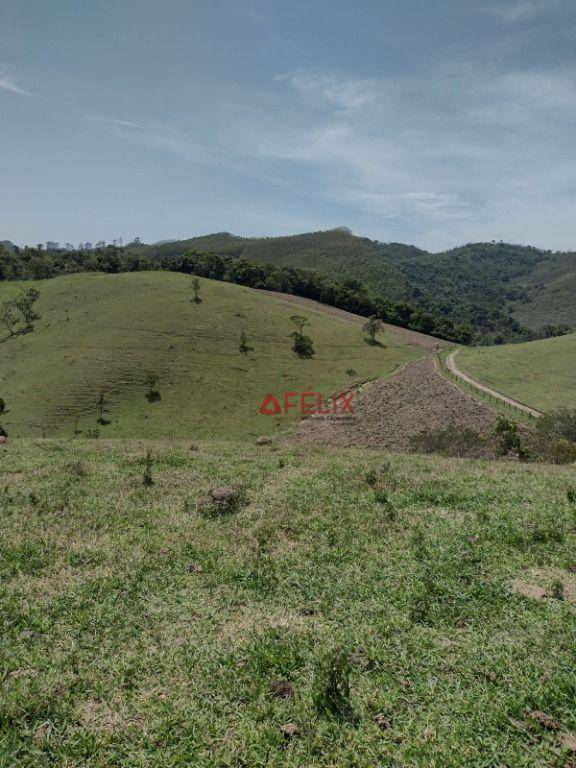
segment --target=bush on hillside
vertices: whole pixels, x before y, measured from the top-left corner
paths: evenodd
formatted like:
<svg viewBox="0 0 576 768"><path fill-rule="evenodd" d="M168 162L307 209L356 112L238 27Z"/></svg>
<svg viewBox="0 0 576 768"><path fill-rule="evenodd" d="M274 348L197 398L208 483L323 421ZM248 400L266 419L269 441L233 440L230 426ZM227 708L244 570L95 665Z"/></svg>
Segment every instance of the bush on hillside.
<svg viewBox="0 0 576 768"><path fill-rule="evenodd" d="M528 454L522 444L522 440L518 431L518 424L513 420L503 415L499 415L493 427L492 432L496 439L496 454L501 457L510 456L516 456L521 459L526 459Z"/></svg>
<svg viewBox="0 0 576 768"><path fill-rule="evenodd" d="M565 407L545 415L539 419L531 442L531 447L535 454L542 460L557 464L567 464L576 462L576 409Z"/></svg>
<svg viewBox="0 0 576 768"><path fill-rule="evenodd" d="M456 425L452 425L445 429L427 429L412 437L410 441L411 450L416 453L439 454L444 456L461 458L465 457L472 458L486 458L494 455L494 447L476 431L468 428L462 428Z"/></svg>

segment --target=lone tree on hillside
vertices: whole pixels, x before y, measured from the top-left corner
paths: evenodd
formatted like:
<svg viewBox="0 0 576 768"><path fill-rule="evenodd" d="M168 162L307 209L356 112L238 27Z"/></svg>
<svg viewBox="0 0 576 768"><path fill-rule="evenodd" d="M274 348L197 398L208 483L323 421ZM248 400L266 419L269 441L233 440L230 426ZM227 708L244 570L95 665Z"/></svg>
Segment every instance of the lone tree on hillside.
<svg viewBox="0 0 576 768"><path fill-rule="evenodd" d="M3 398L0 397L0 415L3 415L5 412L6 414L6 404Z"/></svg>
<svg viewBox="0 0 576 768"><path fill-rule="evenodd" d="M242 331L240 336L239 349L240 353L246 355L254 349L247 344L247 337L245 331Z"/></svg>
<svg viewBox="0 0 576 768"><path fill-rule="evenodd" d="M292 349L297 356L303 359L307 359L312 358L315 354L315 352L312 339L308 335L304 334L304 328L310 324L306 317L295 315L290 318L293 323L296 326L296 330L290 334L290 337L294 339Z"/></svg>
<svg viewBox="0 0 576 768"><path fill-rule="evenodd" d="M192 301L197 304L201 303L202 301L199 295L200 287L200 281L198 277L192 277L192 287L194 294Z"/></svg>
<svg viewBox="0 0 576 768"><path fill-rule="evenodd" d="M104 417L104 413L108 413L107 404L104 393L101 392L97 405L98 407L99 417L96 422L102 426L105 426L111 423L109 420Z"/></svg>
<svg viewBox="0 0 576 768"><path fill-rule="evenodd" d="M8 331L9 337L18 335L28 333L34 330L34 322L40 319L40 315L36 312L34 307L40 296L40 292L34 288L30 288L21 291L19 295L14 299L6 301L2 304L0 311L0 322Z"/></svg>
<svg viewBox="0 0 576 768"><path fill-rule="evenodd" d="M382 320L375 315L369 318L362 328L363 332L368 335L368 341L372 346L377 344L376 336L382 331L383 325Z"/></svg>

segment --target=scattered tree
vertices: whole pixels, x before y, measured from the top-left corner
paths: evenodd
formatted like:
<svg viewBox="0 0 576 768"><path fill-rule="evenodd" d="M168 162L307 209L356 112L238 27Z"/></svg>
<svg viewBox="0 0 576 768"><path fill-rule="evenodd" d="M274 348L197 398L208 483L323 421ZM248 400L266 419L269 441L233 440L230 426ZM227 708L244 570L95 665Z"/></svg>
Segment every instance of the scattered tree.
<svg viewBox="0 0 576 768"><path fill-rule="evenodd" d="M6 404L3 398L0 397L0 415L3 415L5 412L6 414Z"/></svg>
<svg viewBox="0 0 576 768"><path fill-rule="evenodd" d="M105 398L103 391L99 396L97 407L98 405L99 417L96 422L102 426L110 424L110 421L105 418L103 414L108 413L107 407L107 402Z"/></svg>
<svg viewBox="0 0 576 768"><path fill-rule="evenodd" d="M4 302L0 311L0 321L7 330L10 337L30 332L34 330L34 322L41 318L34 307L40 296L40 292L36 288L23 289L16 298Z"/></svg>
<svg viewBox="0 0 576 768"><path fill-rule="evenodd" d="M150 376L147 381L148 389L145 396L149 403L155 403L161 401L161 395L157 387L157 380L155 376Z"/></svg>
<svg viewBox="0 0 576 768"><path fill-rule="evenodd" d="M362 331L368 335L368 340L371 345L375 345L378 343L376 337L382 330L383 324L381 319L377 316L373 314L363 326Z"/></svg>
<svg viewBox="0 0 576 768"><path fill-rule="evenodd" d="M200 287L200 281L198 277L192 277L192 288L194 293L193 302L197 304L203 302L199 295Z"/></svg>
<svg viewBox="0 0 576 768"><path fill-rule="evenodd" d="M246 333L242 331L240 336L239 349L240 353L246 355L254 349L248 345Z"/></svg>
<svg viewBox="0 0 576 768"><path fill-rule="evenodd" d="M312 358L315 354L315 352L312 339L303 332L305 327L309 325L309 320L305 317L295 315L290 318L296 327L296 330L289 336L294 339L292 348L293 352L299 357L303 359L307 359Z"/></svg>

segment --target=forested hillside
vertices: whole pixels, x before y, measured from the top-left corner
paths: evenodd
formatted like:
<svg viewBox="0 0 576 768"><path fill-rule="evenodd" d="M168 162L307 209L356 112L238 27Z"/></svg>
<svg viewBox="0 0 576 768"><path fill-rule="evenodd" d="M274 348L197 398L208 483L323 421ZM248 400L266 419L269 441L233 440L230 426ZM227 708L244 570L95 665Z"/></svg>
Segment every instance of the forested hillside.
<svg viewBox="0 0 576 768"><path fill-rule="evenodd" d="M576 326L576 254L545 251L531 247L497 243L470 244L442 253L433 254L415 247L397 243L383 243L355 236L346 228L289 237L267 238L243 238L224 233L137 248L133 251L156 258L181 254L192 248L208 249L217 253L256 262L305 267L340 279L351 278L359 280L387 299L409 301L430 312L447 317L456 324L465 323L472 325L479 343L496 343L527 340L560 332L562 325Z"/></svg>

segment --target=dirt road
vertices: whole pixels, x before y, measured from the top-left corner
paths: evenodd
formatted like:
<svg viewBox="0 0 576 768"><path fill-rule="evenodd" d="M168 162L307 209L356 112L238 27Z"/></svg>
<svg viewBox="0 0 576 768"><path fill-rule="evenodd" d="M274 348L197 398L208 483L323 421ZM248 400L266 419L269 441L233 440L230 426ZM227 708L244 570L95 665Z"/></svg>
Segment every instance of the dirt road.
<svg viewBox="0 0 576 768"><path fill-rule="evenodd" d="M505 403L514 407L537 418L542 417L542 413L511 398L478 382L459 369L455 361L455 358L459 350L455 350L448 355L446 359L446 364L448 368L456 377L482 391L500 400Z"/></svg>

